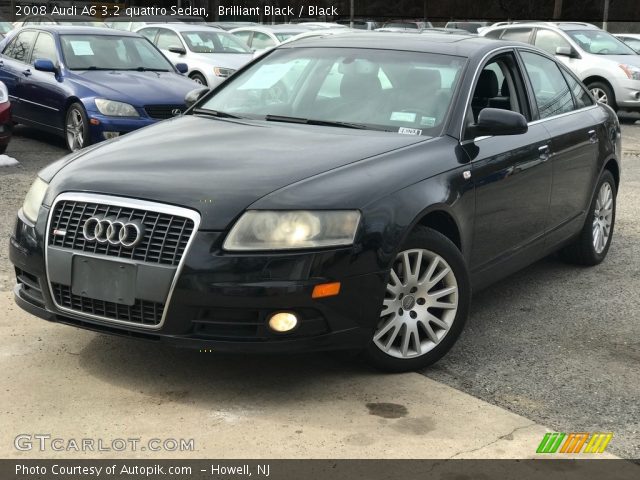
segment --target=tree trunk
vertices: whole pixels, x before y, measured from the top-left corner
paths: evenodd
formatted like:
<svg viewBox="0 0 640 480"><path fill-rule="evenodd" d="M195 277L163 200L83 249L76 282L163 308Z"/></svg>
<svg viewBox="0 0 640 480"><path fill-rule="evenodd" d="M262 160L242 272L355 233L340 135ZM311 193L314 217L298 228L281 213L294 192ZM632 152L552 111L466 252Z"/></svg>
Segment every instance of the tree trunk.
<svg viewBox="0 0 640 480"><path fill-rule="evenodd" d="M561 19L562 14L563 0L555 0L553 16L553 20L557 20Z"/></svg>

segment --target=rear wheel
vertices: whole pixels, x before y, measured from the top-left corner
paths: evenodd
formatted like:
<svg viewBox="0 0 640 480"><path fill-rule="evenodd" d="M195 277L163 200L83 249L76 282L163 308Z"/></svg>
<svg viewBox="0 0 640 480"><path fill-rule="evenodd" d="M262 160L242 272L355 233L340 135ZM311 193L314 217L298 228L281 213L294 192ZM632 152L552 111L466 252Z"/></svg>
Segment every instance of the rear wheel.
<svg viewBox="0 0 640 480"><path fill-rule="evenodd" d="M598 102L604 104L608 105L615 110L617 110L617 106L615 98L613 91L609 85L603 82L596 82L598 81L589 83L588 87L592 94Z"/></svg>
<svg viewBox="0 0 640 480"><path fill-rule="evenodd" d="M78 150L90 144L89 129L89 125L87 116L82 105L78 103L73 103L67 111L65 126L65 137L68 149L73 152Z"/></svg>
<svg viewBox="0 0 640 480"><path fill-rule="evenodd" d="M202 74L195 72L197 73L193 73L190 77L195 83L200 84L204 86L208 85L206 80L204 76Z"/></svg>
<svg viewBox="0 0 640 480"><path fill-rule="evenodd" d="M580 234L574 242L561 250L561 257L572 263L589 266L597 265L603 261L607 254L611 243L615 224L616 202L616 187L615 180L610 171L605 170L599 180L584 225Z"/></svg>
<svg viewBox="0 0 640 480"><path fill-rule="evenodd" d="M394 372L410 371L425 367L437 361L452 347L462 330L467 316L471 295L471 290L466 266L460 251L448 238L431 229L419 227L409 237L397 255L390 272L379 320L376 326L370 343L364 352L367 360L376 367L382 370Z"/></svg>

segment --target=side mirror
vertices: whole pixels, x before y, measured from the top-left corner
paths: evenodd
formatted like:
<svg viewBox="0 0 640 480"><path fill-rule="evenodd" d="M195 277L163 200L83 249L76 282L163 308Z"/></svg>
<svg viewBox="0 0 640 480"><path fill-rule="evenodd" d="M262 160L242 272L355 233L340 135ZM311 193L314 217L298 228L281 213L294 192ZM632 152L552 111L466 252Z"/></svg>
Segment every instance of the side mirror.
<svg viewBox="0 0 640 480"><path fill-rule="evenodd" d="M184 74L188 72L188 65L184 63L178 63L175 65L178 72L182 74Z"/></svg>
<svg viewBox="0 0 640 480"><path fill-rule="evenodd" d="M186 94L185 99L185 103L188 109L189 108L202 98L205 94L209 92L209 88L199 88L192 90Z"/></svg>
<svg viewBox="0 0 640 480"><path fill-rule="evenodd" d="M174 53L181 55L182 55L186 54L186 50L182 47L176 46L169 46L168 51Z"/></svg>
<svg viewBox="0 0 640 480"><path fill-rule="evenodd" d="M34 68L39 71L57 73L57 69L52 60L46 59L37 59L34 63Z"/></svg>
<svg viewBox="0 0 640 480"><path fill-rule="evenodd" d="M502 109L488 108L484 108L479 114L477 123L471 126L471 132L474 137L483 136L519 135L528 132L528 124L526 118L519 113Z"/></svg>
<svg viewBox="0 0 640 480"><path fill-rule="evenodd" d="M557 47L555 53L557 55L562 56L566 56L572 58L577 58L578 56L574 49L570 47Z"/></svg>

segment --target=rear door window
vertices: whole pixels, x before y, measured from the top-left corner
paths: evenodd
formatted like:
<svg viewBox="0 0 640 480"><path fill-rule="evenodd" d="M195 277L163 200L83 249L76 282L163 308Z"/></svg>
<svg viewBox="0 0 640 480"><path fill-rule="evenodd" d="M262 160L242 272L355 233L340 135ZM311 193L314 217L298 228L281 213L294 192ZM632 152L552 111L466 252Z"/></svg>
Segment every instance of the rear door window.
<svg viewBox="0 0 640 480"><path fill-rule="evenodd" d="M530 39L532 31L532 28L514 28L510 29L505 29L501 39L505 40L516 41L526 43L530 43Z"/></svg>
<svg viewBox="0 0 640 480"><path fill-rule="evenodd" d="M538 54L524 51L521 54L531 84L538 109L540 119L547 118L574 110L573 98L564 76L555 61Z"/></svg>
<svg viewBox="0 0 640 480"><path fill-rule="evenodd" d="M15 38L4 51L3 54L18 61L26 63L29 61L29 57L36 38L36 31L24 31Z"/></svg>

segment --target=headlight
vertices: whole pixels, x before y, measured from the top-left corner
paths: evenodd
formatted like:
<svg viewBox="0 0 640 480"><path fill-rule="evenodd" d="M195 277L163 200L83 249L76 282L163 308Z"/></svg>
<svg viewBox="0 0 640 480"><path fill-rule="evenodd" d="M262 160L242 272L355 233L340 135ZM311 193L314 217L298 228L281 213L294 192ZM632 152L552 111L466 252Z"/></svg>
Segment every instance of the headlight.
<svg viewBox="0 0 640 480"><path fill-rule="evenodd" d="M4 83L0 82L0 103L4 103L8 101L9 100L8 95L8 91L6 86Z"/></svg>
<svg viewBox="0 0 640 480"><path fill-rule="evenodd" d="M237 70L223 67L214 67L214 71L215 75L222 78L226 78L232 75Z"/></svg>
<svg viewBox="0 0 640 480"><path fill-rule="evenodd" d="M37 220L38 213L44 199L48 186L49 185L38 176L28 191L23 204L22 210L27 219L35 223Z"/></svg>
<svg viewBox="0 0 640 480"><path fill-rule="evenodd" d="M352 245L360 219L360 212L356 211L257 211L253 210L245 213L232 228L224 243L224 250L240 250L244 251L255 250L302 249L307 248Z"/></svg>
<svg viewBox="0 0 640 480"><path fill-rule="evenodd" d="M126 103L115 101L103 99L95 99L96 106L99 112L104 115L109 116L132 117L139 117L139 115L135 108L131 105Z"/></svg>
<svg viewBox="0 0 640 480"><path fill-rule="evenodd" d="M620 64L619 66L625 73L629 79L638 80L640 80L640 68L636 66L624 64Z"/></svg>

